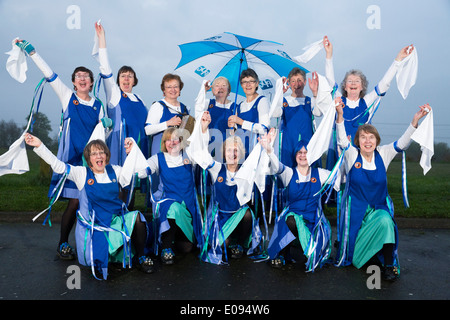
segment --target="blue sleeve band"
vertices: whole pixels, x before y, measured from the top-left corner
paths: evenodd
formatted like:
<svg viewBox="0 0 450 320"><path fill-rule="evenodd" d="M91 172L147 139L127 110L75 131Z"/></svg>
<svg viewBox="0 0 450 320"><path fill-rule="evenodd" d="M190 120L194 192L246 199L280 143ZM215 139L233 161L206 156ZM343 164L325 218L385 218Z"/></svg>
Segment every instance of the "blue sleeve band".
<svg viewBox="0 0 450 320"><path fill-rule="evenodd" d="M113 74L112 73L108 75L103 75L105 74L100 73L100 75L103 79L107 79L111 77L112 77Z"/></svg>
<svg viewBox="0 0 450 320"><path fill-rule="evenodd" d="M48 78L46 78L47 83L48 82L52 82L59 76L55 73L53 73L52 76L51 76Z"/></svg>
<svg viewBox="0 0 450 320"><path fill-rule="evenodd" d="M375 90L378 96L383 96L387 93L386 92L382 93L381 94L378 86L379 85L375 86Z"/></svg>
<svg viewBox="0 0 450 320"><path fill-rule="evenodd" d="M395 150L398 152L403 152L403 150L399 148L397 144L398 144L398 141L395 141L393 145Z"/></svg>

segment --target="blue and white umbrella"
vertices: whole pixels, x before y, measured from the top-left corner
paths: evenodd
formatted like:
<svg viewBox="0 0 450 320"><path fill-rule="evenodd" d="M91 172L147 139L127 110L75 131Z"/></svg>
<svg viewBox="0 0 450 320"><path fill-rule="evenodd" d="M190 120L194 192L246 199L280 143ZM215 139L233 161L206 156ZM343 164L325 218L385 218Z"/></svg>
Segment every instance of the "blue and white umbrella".
<svg viewBox="0 0 450 320"><path fill-rule="evenodd" d="M226 77L230 82L232 92L244 96L245 95L239 83L239 77L242 71L249 68L253 69L258 75L260 82L258 92L271 98L274 92L276 80L283 76L287 77L292 68L297 67L302 68L305 72L309 72L293 60L283 49L283 45L276 42L251 38L231 33L226 32L200 41L187 43L179 45L182 55L180 61L175 70L192 77L200 82L204 80L213 80L220 76Z"/></svg>

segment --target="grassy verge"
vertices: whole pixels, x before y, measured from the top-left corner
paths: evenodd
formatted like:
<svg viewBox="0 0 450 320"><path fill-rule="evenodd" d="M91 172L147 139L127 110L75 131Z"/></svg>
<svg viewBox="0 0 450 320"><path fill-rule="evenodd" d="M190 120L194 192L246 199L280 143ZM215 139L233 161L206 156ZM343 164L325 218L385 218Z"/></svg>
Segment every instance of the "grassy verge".
<svg viewBox="0 0 450 320"><path fill-rule="evenodd" d="M393 161L390 166L388 172L388 190L394 202L396 216L401 217L428 218L450 218L449 210L450 204L450 163L434 163L432 168L424 177L422 169L417 162L409 161L407 165L407 177L410 208L404 208L401 187L401 161ZM34 152L29 152L30 171L21 175L8 175L0 176L0 211L7 212L40 212L48 206L49 169L41 164ZM146 212L145 195L136 193L135 209ZM53 212L63 212L66 206L65 201L58 201L53 208ZM326 208L327 217L335 215L335 208Z"/></svg>

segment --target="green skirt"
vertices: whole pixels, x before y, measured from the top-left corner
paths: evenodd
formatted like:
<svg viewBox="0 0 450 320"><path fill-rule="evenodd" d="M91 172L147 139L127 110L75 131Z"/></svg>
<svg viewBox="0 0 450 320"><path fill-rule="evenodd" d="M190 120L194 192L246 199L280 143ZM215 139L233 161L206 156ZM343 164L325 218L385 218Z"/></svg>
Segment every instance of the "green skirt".
<svg viewBox="0 0 450 320"><path fill-rule="evenodd" d="M111 231L106 234L109 245L109 262L123 262L124 246L124 238L121 232ZM137 216L141 212L137 211L127 212L124 216L123 220L121 216L117 215L112 219L111 226L113 229L125 232L129 236L131 237L135 224ZM134 253L131 249L132 257ZM125 220L125 225L123 224ZM129 261L126 262L129 263Z"/></svg>
<svg viewBox="0 0 450 320"><path fill-rule="evenodd" d="M286 215L286 220L289 216L293 216L295 220L298 233L297 238L303 250L305 250L308 246L310 240L311 234L311 233L304 220L302 215L299 215L292 212L291 212Z"/></svg>
<svg viewBox="0 0 450 320"><path fill-rule="evenodd" d="M193 243L194 241L194 236L193 221L191 213L188 210L183 200L182 204L178 202L173 202L170 207L167 213L167 219L174 219L177 225L183 232L189 241Z"/></svg>
<svg viewBox="0 0 450 320"><path fill-rule="evenodd" d="M362 223L355 242L355 246L352 264L359 269L381 250L384 244L391 243L395 243L395 227L393 219L387 211L383 210L376 210L372 208L368 208Z"/></svg>

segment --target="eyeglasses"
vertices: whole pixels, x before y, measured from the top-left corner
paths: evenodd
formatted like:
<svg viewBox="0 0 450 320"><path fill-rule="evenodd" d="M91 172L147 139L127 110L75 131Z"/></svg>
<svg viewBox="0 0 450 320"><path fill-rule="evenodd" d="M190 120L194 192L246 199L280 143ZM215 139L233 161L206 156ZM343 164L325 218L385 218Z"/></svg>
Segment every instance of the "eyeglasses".
<svg viewBox="0 0 450 320"><path fill-rule="evenodd" d="M94 152L90 153L90 156L95 157L100 156L104 156L105 154L105 152L104 151L100 151L98 152Z"/></svg>
<svg viewBox="0 0 450 320"><path fill-rule="evenodd" d="M361 82L361 80L347 80L346 83L349 84L360 84Z"/></svg>
<svg viewBox="0 0 450 320"><path fill-rule="evenodd" d="M134 77L134 75L124 74L122 74L118 77L122 78L133 79Z"/></svg>
<svg viewBox="0 0 450 320"><path fill-rule="evenodd" d="M90 76L88 75L75 75L75 78L80 80L84 80L90 78Z"/></svg>
<svg viewBox="0 0 450 320"><path fill-rule="evenodd" d="M169 142L175 144L176 144L180 143L180 139L179 138L177 139L170 139L165 141L165 142Z"/></svg>
<svg viewBox="0 0 450 320"><path fill-rule="evenodd" d="M242 81L241 84L245 86L245 85L250 84L254 84L257 82L254 80L250 80L248 81Z"/></svg>

